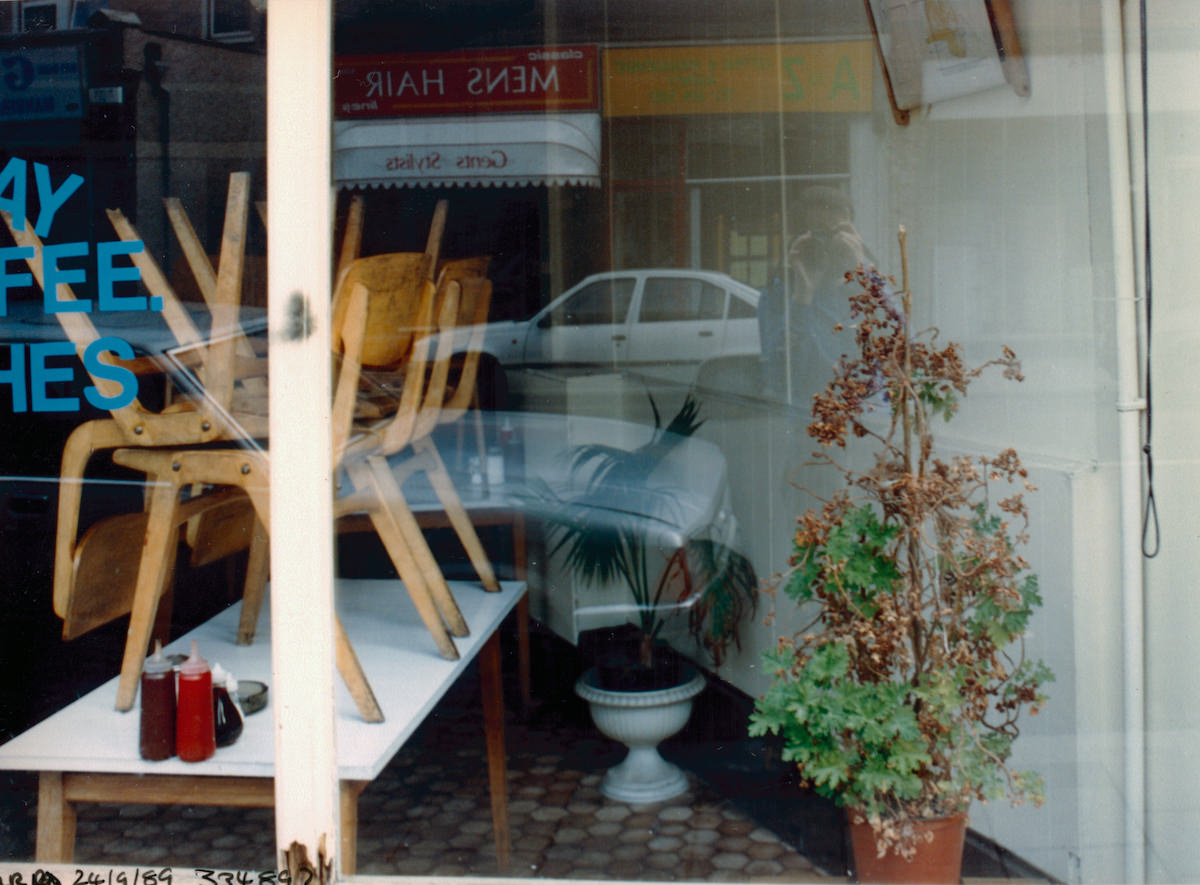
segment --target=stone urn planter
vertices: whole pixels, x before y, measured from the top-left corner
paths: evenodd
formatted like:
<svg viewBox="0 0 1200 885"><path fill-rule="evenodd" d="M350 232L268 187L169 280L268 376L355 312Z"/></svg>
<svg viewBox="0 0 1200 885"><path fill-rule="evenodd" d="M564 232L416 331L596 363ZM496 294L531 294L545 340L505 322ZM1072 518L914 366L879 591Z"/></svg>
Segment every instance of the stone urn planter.
<svg viewBox="0 0 1200 885"><path fill-rule="evenodd" d="M679 767L663 759L658 751L659 743L682 729L690 717L693 700L705 687L705 677L694 667L688 667L680 684L669 688L641 691L615 691L596 686L596 669L587 670L576 683L575 692L589 704L594 723L603 734L626 745L629 751L625 759L605 773L600 789L604 795L614 800L636 804L660 802L676 797L688 789L687 776Z"/></svg>

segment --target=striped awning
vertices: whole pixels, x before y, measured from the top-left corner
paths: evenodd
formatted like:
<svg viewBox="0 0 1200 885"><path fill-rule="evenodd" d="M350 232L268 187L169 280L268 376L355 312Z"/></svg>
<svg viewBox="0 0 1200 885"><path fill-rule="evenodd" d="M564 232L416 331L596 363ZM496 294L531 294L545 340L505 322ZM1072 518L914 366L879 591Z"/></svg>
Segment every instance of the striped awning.
<svg viewBox="0 0 1200 885"><path fill-rule="evenodd" d="M575 185L600 186L600 117L594 113L551 114L339 121L334 124L334 179L339 187L484 186Z"/></svg>

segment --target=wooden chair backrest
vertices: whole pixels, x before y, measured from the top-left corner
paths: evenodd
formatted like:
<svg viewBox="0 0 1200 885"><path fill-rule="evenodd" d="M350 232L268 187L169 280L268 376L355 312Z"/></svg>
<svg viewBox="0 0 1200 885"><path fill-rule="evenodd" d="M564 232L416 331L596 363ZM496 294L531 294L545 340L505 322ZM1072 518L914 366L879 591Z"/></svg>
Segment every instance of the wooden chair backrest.
<svg viewBox="0 0 1200 885"><path fill-rule="evenodd" d="M429 278L429 258L423 253L389 253L355 260L340 276L334 296L333 313L333 352L340 360L334 393L333 422L335 456L354 433L353 420L363 367L405 368L399 406L393 419L413 421L422 404L425 384L410 369L419 364L424 372L427 349L425 342L434 325L436 290Z"/></svg>
<svg viewBox="0 0 1200 885"><path fill-rule="evenodd" d="M433 282L448 212L448 201L437 201L424 253L392 253L349 260L357 252L361 233L361 200L351 203L341 258L346 262L338 271L332 308L333 351L341 360L335 385L332 417L335 461L339 460L354 431L354 412L363 369L403 370L403 384L397 409L388 421L377 423L372 434L387 452L398 451L418 436L427 435L437 423L437 413L444 404L449 369L450 335L442 335L436 354L429 354L430 335L440 329L451 329L458 318L461 287L447 276L448 291L441 295ZM480 271L478 258L451 273L468 276Z"/></svg>
<svg viewBox="0 0 1200 885"><path fill-rule="evenodd" d="M429 275L429 260L423 253L390 253L354 260L340 277L335 290L333 308L334 350L344 354L351 349L337 339L340 330L358 330L356 324L347 325L346 313L356 287L363 287L369 295L365 305L367 312L361 319L362 341L356 344L361 365L370 368L391 368L403 364L409 357L415 335L427 330L432 321L432 303L425 305L429 313L427 322L422 321L419 309Z"/></svg>
<svg viewBox="0 0 1200 885"><path fill-rule="evenodd" d="M340 269L334 299L334 329L340 327L339 300L343 301L349 294L343 287L363 283L371 292L361 355L362 367L378 369L397 367L409 358L414 336L425 333L428 326L414 326L411 299L418 297L426 281L433 279L446 222L447 200L438 201L431 223L425 250L423 254L399 252L357 259L361 239L362 201L351 202L339 267L345 262L344 269ZM351 253L357 257L349 261Z"/></svg>
<svg viewBox="0 0 1200 885"><path fill-rule="evenodd" d="M470 406L478 373L478 367L493 289L491 281L486 276L491 256L477 256L444 261L438 273L439 292L443 292L453 280L460 285L460 297L456 325L471 328L472 332L466 344L451 395L445 403L440 420L445 421L457 420Z"/></svg>
<svg viewBox="0 0 1200 885"><path fill-rule="evenodd" d="M471 295L467 293L464 285L464 295L460 303L457 324L463 326L486 323L487 311L490 305L491 285L487 277L491 256L473 256L469 257L445 260L439 263L436 278L439 289L452 280L462 283L469 281L487 283L485 295L482 287L473 286ZM481 306L479 300L481 295L485 299Z"/></svg>
<svg viewBox="0 0 1200 885"><path fill-rule="evenodd" d="M365 210L364 200L361 194L357 194L352 197L348 208L338 262L335 274L335 279L339 277L360 254Z"/></svg>
<svg viewBox="0 0 1200 885"><path fill-rule="evenodd" d="M339 324L335 329L334 351L341 363L335 386L333 420L335 457L354 433L354 410L363 368L371 365L362 357L374 343L397 359L387 364L392 370L402 369L403 382L395 412L384 421L374 423L371 433L378 451L388 455L431 433L445 404L453 339L451 335L459 311L460 283L451 280L442 295L427 277L414 283L412 270L422 266L426 256L406 252L357 259L343 276L335 296ZM382 344L390 328L394 342ZM437 348L431 348L431 339L437 333Z"/></svg>
<svg viewBox="0 0 1200 885"><path fill-rule="evenodd" d="M130 255L150 296L161 301L161 314L180 346L198 348L204 357L203 378L224 391L188 410L150 411L135 397L124 406L108 408L111 418L86 422L75 429L64 448L57 520L53 597L54 609L64 620L64 635L67 639L128 610L127 583L112 577L123 573L122 564L108 555L108 532L130 537L137 535L138 515L111 518L104 530L97 529L77 540L82 481L88 458L93 451L124 446L167 446L208 443L226 431L220 418L231 397L233 384L233 337L227 334L219 344L209 346L153 258L144 250ZM237 317L248 186L242 175L232 176L212 329L239 328ZM56 313L57 319L82 362L85 351L101 337L87 312ZM39 286L44 288L43 245L26 219L25 230L17 230L10 214L3 211L3 219L16 243L32 250L27 261ZM141 238L118 209L108 213L119 238L130 242ZM94 386L106 398L120 393L120 383L89 372ZM69 285L59 283L56 294L59 301L77 300Z"/></svg>

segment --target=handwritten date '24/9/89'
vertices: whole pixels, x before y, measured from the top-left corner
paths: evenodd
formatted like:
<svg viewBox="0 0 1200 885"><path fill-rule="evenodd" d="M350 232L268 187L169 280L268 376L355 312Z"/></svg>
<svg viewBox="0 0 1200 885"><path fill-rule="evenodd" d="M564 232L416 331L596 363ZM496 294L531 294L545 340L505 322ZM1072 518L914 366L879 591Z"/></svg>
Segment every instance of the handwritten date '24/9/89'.
<svg viewBox="0 0 1200 885"><path fill-rule="evenodd" d="M177 871L169 867L151 869L127 868L102 872L93 867L87 870L76 868L62 877L49 870L38 869L27 878L20 872L5 873L0 869L0 885L176 885L177 876L181 885L185 882L202 882L211 885L309 885L316 880L316 872L306 866L300 869L294 877L287 869L252 872L194 868L190 871Z"/></svg>

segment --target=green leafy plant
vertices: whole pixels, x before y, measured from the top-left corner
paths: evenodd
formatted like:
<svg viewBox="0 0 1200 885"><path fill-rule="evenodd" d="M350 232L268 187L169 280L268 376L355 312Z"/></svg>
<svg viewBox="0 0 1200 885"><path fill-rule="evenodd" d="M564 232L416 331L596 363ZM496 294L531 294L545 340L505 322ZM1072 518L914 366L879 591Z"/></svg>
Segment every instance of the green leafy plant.
<svg viewBox="0 0 1200 885"><path fill-rule="evenodd" d="M652 669L659 636L672 613L686 610L688 630L719 666L732 643L737 645L739 624L756 603L757 577L747 559L715 535L715 527L686 538L682 546L665 549L651 540L653 529L678 510L673 491L650 487L647 481L658 466L703 424L696 400L690 394L665 429L653 399L654 430L649 442L630 450L602 444L582 445L572 452L570 474L582 480L582 492L562 497L545 487L541 493L549 505L545 517L552 542L551 552L564 551L566 566L588 585L620 584L629 591L640 636L636 666Z"/></svg>
<svg viewBox="0 0 1200 885"><path fill-rule="evenodd" d="M841 489L799 518L789 567L767 589L793 600L808 623L763 656L775 682L757 701L750 734L781 736L785 760L795 763L808 785L871 821L880 855L890 848L909 857L916 846L911 821L966 811L972 799L1041 800L1042 784L1036 773L1011 771L1007 764L1023 710L1036 713L1045 700L1041 687L1053 677L1043 662L1026 658L1022 639L1034 611L1041 603L1037 580L1018 551L1027 541L1028 516L1022 493L1033 490L1015 451L1008 449L994 456L941 458L936 454L931 426L935 415L950 421L970 382L990 367L1020 381L1019 364L1010 350L980 367L967 368L955 343L939 346L935 329L911 334L909 287L862 268L847 276L861 288L850 300L857 354L842 359L825 391L815 397L809 434L824 447L814 458L842 476ZM829 453L846 448L851 437L873 445L873 457L864 469L852 469ZM1009 490L998 501L996 487Z"/></svg>

